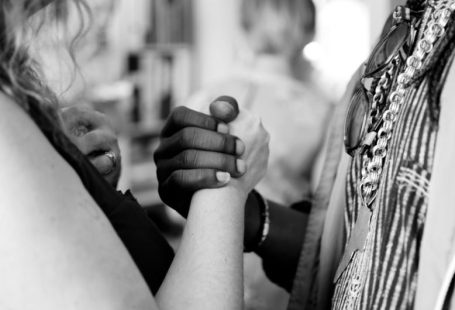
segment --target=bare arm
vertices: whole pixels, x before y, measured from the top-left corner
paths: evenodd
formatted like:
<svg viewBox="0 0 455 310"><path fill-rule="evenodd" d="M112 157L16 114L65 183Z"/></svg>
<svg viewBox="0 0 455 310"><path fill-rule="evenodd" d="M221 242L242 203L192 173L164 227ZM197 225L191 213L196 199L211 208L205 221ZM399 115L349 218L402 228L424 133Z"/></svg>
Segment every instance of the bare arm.
<svg viewBox="0 0 455 310"><path fill-rule="evenodd" d="M238 110L231 108L237 106L234 99L220 96L211 106L211 111L216 117L208 116L186 108L175 109L170 117L162 134L160 146L154 157L158 168L158 178L160 182L160 196L166 203L185 215L189 206L188 198L198 189L207 188L218 188L224 185L215 178L216 171L227 171L235 177L239 176L236 168L235 157L239 155L238 149L230 147L235 145L231 137L235 138L235 132L227 135L217 130L218 119L228 123L237 117ZM280 271L280 279L267 272L276 283L288 289L293 280L306 228L307 214L271 203L270 217L271 221L269 236L261 248L257 251L264 260L264 264L269 271L268 265ZM245 229L244 244L248 247L257 240L257 236L260 232L260 210L257 199L250 193L245 208ZM197 160L184 160L190 153ZM184 134L191 130L192 135ZM175 193L186 193L179 196Z"/></svg>
<svg viewBox="0 0 455 310"><path fill-rule="evenodd" d="M0 308L9 309L156 309L153 299L137 268L104 215L83 187L77 175L55 151L36 126L21 109L7 98L0 94L0 159L3 165L0 175L0 186L2 190L0 197L0 217L2 222L0 226L0 273L2 277L0 284L1 291Z"/></svg>
<svg viewBox="0 0 455 310"><path fill-rule="evenodd" d="M171 301L164 297L174 290L185 296L182 304L173 303L172 309L199 309L206 308L210 302L210 309L243 309L243 241L244 206L248 193L262 177L265 173L268 156L268 136L263 129L259 120L241 112L240 116L231 126L231 132L242 138L246 145L247 150L242 158L248 166L248 172L242 177L238 179L232 179L226 187L215 189L207 189L196 192L192 199L187 223L180 248L166 279L157 297L159 305L170 305ZM188 275L182 278L178 275L182 273ZM210 301L206 297L211 296Z"/></svg>
<svg viewBox="0 0 455 310"><path fill-rule="evenodd" d="M6 164L0 176L0 185L3 191L0 200L0 252L0 265L2 297L0 301L1 308L20 309L159 309L131 258L104 215L83 187L77 175L55 151L35 125L21 109L8 99L0 95L0 160ZM256 158L249 173L220 190L201 191L194 197L182 246L157 298L160 309L199 309L214 305L219 309L240 309L242 305L241 246L243 219L243 206L247 193L260 178L265 163L254 156L245 155L244 159ZM212 208L214 204L224 204L223 212ZM264 145L260 144L250 150L264 151Z"/></svg>

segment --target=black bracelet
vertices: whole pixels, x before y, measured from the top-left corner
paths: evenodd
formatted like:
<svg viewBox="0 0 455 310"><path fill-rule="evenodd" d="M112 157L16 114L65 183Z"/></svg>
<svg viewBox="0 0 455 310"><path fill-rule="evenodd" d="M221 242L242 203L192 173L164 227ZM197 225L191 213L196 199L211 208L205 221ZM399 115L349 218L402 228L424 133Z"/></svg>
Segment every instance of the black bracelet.
<svg viewBox="0 0 455 310"><path fill-rule="evenodd" d="M260 228L256 237L252 245L244 245L244 253L248 253L256 251L266 240L269 233L270 227L270 218L269 205L267 201L260 193L255 190L252 191L259 204L261 219Z"/></svg>

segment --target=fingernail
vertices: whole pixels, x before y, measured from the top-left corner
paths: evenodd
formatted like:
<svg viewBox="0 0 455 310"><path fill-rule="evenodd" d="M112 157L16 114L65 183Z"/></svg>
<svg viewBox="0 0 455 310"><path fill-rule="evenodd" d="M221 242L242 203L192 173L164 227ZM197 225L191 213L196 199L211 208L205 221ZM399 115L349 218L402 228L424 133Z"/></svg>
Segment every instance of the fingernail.
<svg viewBox="0 0 455 310"><path fill-rule="evenodd" d="M216 173L216 177L218 181L219 182L223 184L227 183L229 182L231 177L229 173L220 171L219 171L217 172Z"/></svg>
<svg viewBox="0 0 455 310"><path fill-rule="evenodd" d="M236 118L238 114L238 104L236 100L234 98L226 96L224 96L217 98L210 106L210 112L215 118L224 120L229 122Z"/></svg>
<svg viewBox="0 0 455 310"><path fill-rule="evenodd" d="M246 165L245 161L241 159L237 159L236 164L237 172L241 174L244 174L246 171Z"/></svg>
<svg viewBox="0 0 455 310"><path fill-rule="evenodd" d="M223 123L219 123L217 127L217 131L220 133L227 134L229 133L229 128L227 124Z"/></svg>
<svg viewBox="0 0 455 310"><path fill-rule="evenodd" d="M232 105L229 101L221 100L216 101L220 104L220 108L222 109L224 113L229 114L234 112L234 109Z"/></svg>
<svg viewBox="0 0 455 310"><path fill-rule="evenodd" d="M235 150L237 155L242 155L245 151L245 145L241 140L237 139L236 142Z"/></svg>

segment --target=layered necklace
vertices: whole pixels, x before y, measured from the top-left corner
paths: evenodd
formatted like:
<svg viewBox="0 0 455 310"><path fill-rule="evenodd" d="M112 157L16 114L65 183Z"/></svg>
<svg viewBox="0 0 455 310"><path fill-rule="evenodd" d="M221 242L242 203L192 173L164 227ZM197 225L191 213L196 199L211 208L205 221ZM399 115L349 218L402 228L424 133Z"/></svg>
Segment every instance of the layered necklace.
<svg viewBox="0 0 455 310"><path fill-rule="evenodd" d="M346 288L347 297L345 306L349 309L355 309L358 304L368 270L368 258L371 253L371 242L376 226L377 212L374 212L375 201L378 192L383 170L390 151L388 147L399 116L405 104L405 99L411 88L412 82L425 66L426 61L430 59L435 46L444 35L446 28L455 9L455 0L431 0L426 2L419 17L414 19L410 24L412 28L410 35L410 48L405 55L398 55L385 65L377 79L369 86L372 90L370 93L368 115L365 122L365 133L355 156L360 156L362 166L357 193L361 201L355 225L351 233L334 280L338 280L349 264L352 264L350 279ZM393 12L394 25L405 19L410 20L409 8L400 6Z"/></svg>
<svg viewBox="0 0 455 310"><path fill-rule="evenodd" d="M393 77L400 68L403 67L402 72L398 74L393 90L388 96L388 106L380 117L380 125L367 133L365 144L368 148L369 152L365 152L362 159L361 181L359 187L359 194L365 206L372 207L375 199L388 151L388 145L391 138L400 111L404 103L407 93L410 88L409 83L421 69L427 57L432 51L435 43L444 35L446 26L455 7L455 1L447 0L438 1L434 0L429 2L421 21L420 28L413 53L407 57L403 66L400 66L400 62L398 58L393 61L386 72L382 75L374 92L372 110L376 111L377 107L376 103L387 97L387 92L390 90ZM397 9L394 13L394 18L402 18L398 16L401 10Z"/></svg>

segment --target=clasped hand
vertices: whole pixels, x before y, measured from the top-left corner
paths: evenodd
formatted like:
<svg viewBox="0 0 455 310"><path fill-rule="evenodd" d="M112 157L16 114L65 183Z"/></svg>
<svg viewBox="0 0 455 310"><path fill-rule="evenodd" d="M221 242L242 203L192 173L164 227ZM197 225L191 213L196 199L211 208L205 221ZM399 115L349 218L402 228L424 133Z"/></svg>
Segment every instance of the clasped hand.
<svg viewBox="0 0 455 310"><path fill-rule="evenodd" d="M258 118L245 111L239 112L237 102L233 98L224 96L217 99L210 106L211 116L183 107L179 107L174 110L168 119L161 133L160 145L154 155L159 183L159 193L162 200L177 211L183 216L187 215L191 197L196 190L207 188L217 188L229 185L246 192L250 192L264 175L266 171L269 151L268 147L269 137Z"/></svg>

